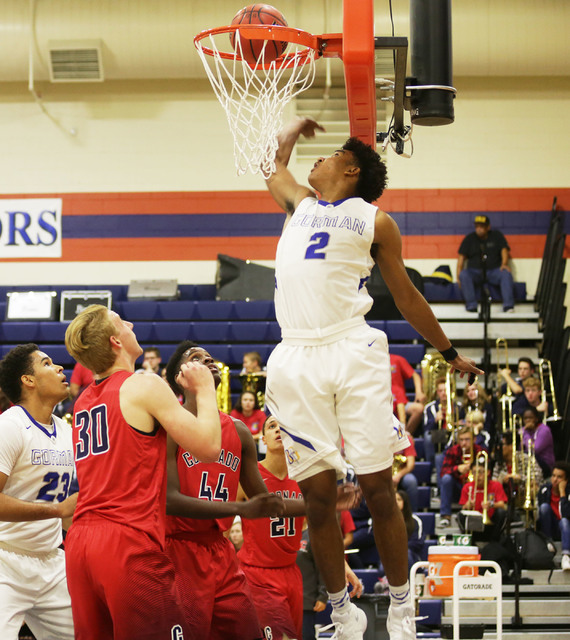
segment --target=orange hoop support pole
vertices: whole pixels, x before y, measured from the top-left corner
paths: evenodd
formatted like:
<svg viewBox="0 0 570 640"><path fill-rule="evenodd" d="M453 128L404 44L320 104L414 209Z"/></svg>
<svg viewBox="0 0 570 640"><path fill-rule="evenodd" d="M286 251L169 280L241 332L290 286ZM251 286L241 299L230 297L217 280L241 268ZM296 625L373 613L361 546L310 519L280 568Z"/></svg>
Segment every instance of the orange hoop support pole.
<svg viewBox="0 0 570 640"><path fill-rule="evenodd" d="M360 139L375 149L377 121L376 103L375 68L374 23L373 0L343 0L343 59L348 108L350 115L350 135Z"/></svg>

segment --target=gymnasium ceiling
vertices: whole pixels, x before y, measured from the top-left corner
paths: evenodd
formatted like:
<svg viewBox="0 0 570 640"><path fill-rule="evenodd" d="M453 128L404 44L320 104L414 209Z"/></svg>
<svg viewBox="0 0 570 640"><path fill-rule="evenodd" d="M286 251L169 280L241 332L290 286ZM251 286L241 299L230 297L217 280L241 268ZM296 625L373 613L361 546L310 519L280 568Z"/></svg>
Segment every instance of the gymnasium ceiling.
<svg viewBox="0 0 570 640"><path fill-rule="evenodd" d="M104 81L125 80L204 79L204 72L193 45L193 36L200 30L229 23L234 14L244 5L243 0L0 0L0 82L29 82L31 60L34 81L49 81L49 48L54 41L96 42L100 47ZM493 76L497 77L570 76L570 3L566 0L452 0L454 76ZM342 0L274 0L290 24L315 33L341 31ZM408 0L393 0L395 35L409 36ZM389 0L375 0L375 35L390 35Z"/></svg>

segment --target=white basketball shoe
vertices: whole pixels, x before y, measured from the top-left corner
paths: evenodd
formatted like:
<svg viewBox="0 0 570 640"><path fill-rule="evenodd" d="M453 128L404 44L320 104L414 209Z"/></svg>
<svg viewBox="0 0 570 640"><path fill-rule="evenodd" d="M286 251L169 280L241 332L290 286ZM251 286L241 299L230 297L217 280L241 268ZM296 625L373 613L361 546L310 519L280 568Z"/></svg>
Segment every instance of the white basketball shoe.
<svg viewBox="0 0 570 640"><path fill-rule="evenodd" d="M390 605L386 625L391 640L416 640L415 610L411 604L398 606Z"/></svg>
<svg viewBox="0 0 570 640"><path fill-rule="evenodd" d="M367 617L363 610L358 607L352 602L349 611L343 615L333 612L331 614L331 619L335 626L335 632L331 640L363 640L363 635L367 627Z"/></svg>

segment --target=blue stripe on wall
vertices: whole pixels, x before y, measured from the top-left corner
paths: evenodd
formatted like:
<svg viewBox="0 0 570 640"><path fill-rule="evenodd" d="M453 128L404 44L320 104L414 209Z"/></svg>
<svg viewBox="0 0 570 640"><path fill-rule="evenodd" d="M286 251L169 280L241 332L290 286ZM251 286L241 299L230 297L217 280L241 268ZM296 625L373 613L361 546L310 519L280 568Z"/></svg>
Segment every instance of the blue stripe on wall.
<svg viewBox="0 0 570 640"><path fill-rule="evenodd" d="M280 236L285 214L268 213L264 214L167 214L102 215L63 216L63 237L71 239L90 238L209 237L227 236L240 237L257 237ZM403 235L464 235L473 230L473 219L476 214L472 212L408 212L392 214ZM488 212L492 227L500 230L506 235L534 235L547 233L550 218L549 211L523 212Z"/></svg>

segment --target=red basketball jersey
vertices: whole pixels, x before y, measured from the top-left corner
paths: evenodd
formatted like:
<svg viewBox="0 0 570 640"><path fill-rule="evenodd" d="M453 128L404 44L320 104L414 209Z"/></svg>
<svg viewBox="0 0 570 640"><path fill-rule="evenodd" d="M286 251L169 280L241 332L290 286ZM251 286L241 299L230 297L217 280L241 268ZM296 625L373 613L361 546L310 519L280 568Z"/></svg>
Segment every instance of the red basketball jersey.
<svg viewBox="0 0 570 640"><path fill-rule="evenodd" d="M160 426L152 433L146 433L138 430L126 422L121 412L119 395L121 386L132 373L127 371L119 371L98 383L92 383L75 402L73 438L77 477L80 490L77 507L74 514L74 522L86 516L96 516L143 531L164 546L166 501L166 432Z"/></svg>
<svg viewBox="0 0 570 640"><path fill-rule="evenodd" d="M221 432L222 447L217 461L213 463L202 463L191 454L179 447L177 451L177 465L181 494L205 500L231 502L236 500L240 478L242 449L241 441L234 422L230 416L220 412ZM230 528L235 518L231 517L220 519L197 519L173 516L167 516L167 535L174 535L185 532L202 532L214 529L224 531Z"/></svg>
<svg viewBox="0 0 570 640"><path fill-rule="evenodd" d="M238 556L241 562L248 565L274 568L295 564L302 534L303 516L298 517L279 517L252 519L242 519L244 542ZM280 495L284 498L303 499L301 491L297 483L287 476L282 481L265 468L262 463L258 463L259 470L269 492Z"/></svg>

